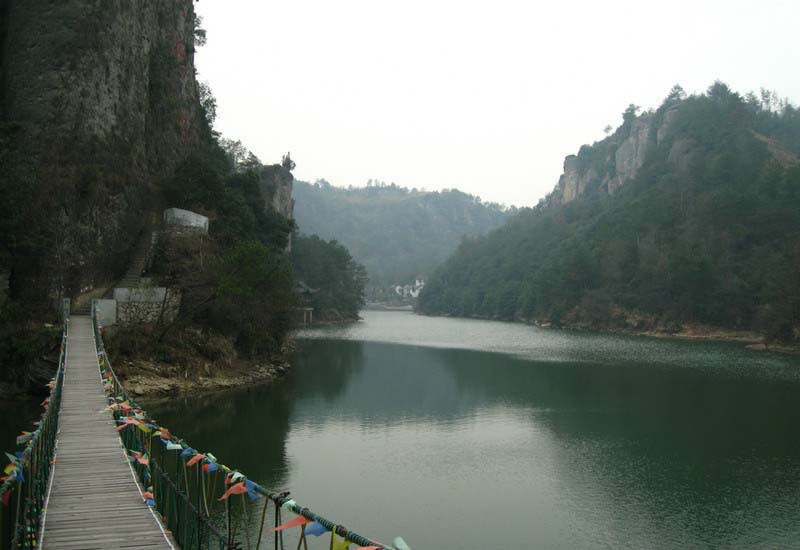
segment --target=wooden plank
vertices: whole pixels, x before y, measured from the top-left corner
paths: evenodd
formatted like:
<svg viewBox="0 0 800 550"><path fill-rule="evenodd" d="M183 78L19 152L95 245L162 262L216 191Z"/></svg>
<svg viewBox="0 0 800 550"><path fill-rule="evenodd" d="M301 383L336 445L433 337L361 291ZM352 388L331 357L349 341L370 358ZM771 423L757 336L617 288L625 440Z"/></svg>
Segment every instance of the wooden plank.
<svg viewBox="0 0 800 550"><path fill-rule="evenodd" d="M169 549L178 547L165 533L157 518L145 504L141 495L141 487L133 474L110 412L104 411L106 403L99 372L91 320L88 316L73 316L70 320L68 338L67 363L62 394L56 460L52 474L50 494L44 519L45 525L42 548L66 550L120 548Z"/></svg>

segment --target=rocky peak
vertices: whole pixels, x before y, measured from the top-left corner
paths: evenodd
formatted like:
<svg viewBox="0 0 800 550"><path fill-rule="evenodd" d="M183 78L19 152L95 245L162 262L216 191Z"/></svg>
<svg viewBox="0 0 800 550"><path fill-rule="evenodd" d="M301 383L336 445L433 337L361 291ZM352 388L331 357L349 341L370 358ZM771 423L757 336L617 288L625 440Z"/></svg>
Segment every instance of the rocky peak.
<svg viewBox="0 0 800 550"><path fill-rule="evenodd" d="M568 203L587 192L613 193L637 175L638 171L643 165L650 149L663 143L670 134L670 130L678 112L678 106L674 105L659 112L648 111L624 123L610 136L590 146L586 145L581 148L577 155L569 155L565 158L563 174L549 200L555 204Z"/></svg>

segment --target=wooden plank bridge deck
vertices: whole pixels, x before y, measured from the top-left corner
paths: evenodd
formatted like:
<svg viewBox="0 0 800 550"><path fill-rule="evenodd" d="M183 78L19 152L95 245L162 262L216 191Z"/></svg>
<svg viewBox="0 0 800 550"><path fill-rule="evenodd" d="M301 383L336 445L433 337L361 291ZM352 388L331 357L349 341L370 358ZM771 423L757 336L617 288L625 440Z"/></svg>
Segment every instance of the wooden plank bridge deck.
<svg viewBox="0 0 800 550"><path fill-rule="evenodd" d="M110 411L97 412L107 406L98 366L92 322L89 316L72 316L69 322L67 357L61 407L56 455L44 520L44 531L41 544L44 549L77 550L120 548L169 549L177 546L165 532L155 513L145 505L141 488L129 463Z"/></svg>

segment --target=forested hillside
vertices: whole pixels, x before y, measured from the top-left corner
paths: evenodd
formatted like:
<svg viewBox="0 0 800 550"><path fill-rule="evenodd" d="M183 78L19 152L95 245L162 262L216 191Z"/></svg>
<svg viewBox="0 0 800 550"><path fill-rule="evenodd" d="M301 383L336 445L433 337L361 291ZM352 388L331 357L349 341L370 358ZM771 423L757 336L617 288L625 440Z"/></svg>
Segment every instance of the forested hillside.
<svg viewBox="0 0 800 550"><path fill-rule="evenodd" d="M383 286L413 282L414 277L427 275L450 254L455 250L462 237L480 235L501 225L509 216L509 211L497 204L483 203L478 198L456 190L429 192L370 182L366 188L342 188L333 186L324 180L314 183L296 182L294 189L296 221L301 232L339 241L349 249L355 259L366 267L371 286Z"/></svg>
<svg viewBox="0 0 800 550"><path fill-rule="evenodd" d="M355 262L346 248L335 241L326 241L316 236L294 235L291 258L296 278L313 290L308 305L314 308L316 319L322 321L337 321L357 319L359 311L364 304L364 291L367 280L365 269L362 265Z"/></svg>
<svg viewBox="0 0 800 550"><path fill-rule="evenodd" d="M635 105L625 110L623 124L605 140L582 148L577 156L566 157L564 174L554 192L533 209L524 209L505 226L484 237L470 239L434 274L419 299L419 311L429 314L444 314L603 327L622 326L676 330L684 321L760 331L777 340L797 339L800 304L800 110L770 93L739 95L718 81L704 94L687 97L677 86L658 109L638 115Z"/></svg>

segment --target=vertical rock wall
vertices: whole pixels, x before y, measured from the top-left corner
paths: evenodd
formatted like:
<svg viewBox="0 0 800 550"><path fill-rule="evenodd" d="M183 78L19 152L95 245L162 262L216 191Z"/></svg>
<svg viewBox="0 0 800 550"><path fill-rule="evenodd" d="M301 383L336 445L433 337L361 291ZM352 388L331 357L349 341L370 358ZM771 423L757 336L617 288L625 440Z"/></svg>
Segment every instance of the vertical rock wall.
<svg viewBox="0 0 800 550"><path fill-rule="evenodd" d="M27 223L43 236L46 263L58 260L68 294L122 270L148 211L156 208L154 186L171 172L198 142L206 128L199 105L194 63L194 12L192 0L3 0L0 95L0 122L19 129L19 138L33 162L36 177L32 211Z"/></svg>
<svg viewBox="0 0 800 550"><path fill-rule="evenodd" d="M619 128L610 136L590 146L583 146L577 155L570 155L565 158L563 173L549 201L555 204L562 204L570 202L586 192L598 192L612 194L621 187L636 176L652 148L660 146L670 135L670 129L676 118L679 107L675 106L657 114L650 112L642 114ZM670 158L671 162L680 163L680 158Z"/></svg>

